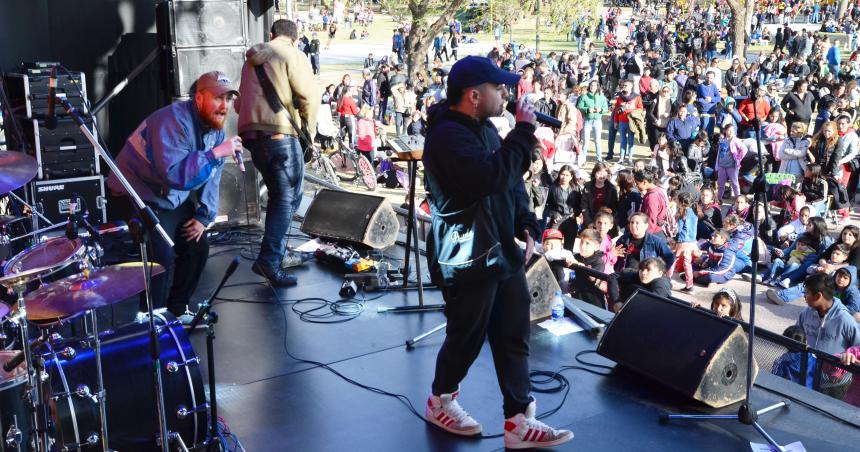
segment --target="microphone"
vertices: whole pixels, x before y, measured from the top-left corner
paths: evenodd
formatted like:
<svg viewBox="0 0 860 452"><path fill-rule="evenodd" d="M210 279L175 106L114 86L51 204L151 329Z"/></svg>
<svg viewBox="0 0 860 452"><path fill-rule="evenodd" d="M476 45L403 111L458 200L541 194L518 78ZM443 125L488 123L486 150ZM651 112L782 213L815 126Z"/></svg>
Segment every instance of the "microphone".
<svg viewBox="0 0 860 452"><path fill-rule="evenodd" d="M222 279L217 287L210 297L206 300L198 307L198 311L190 324L189 330L193 331L197 326L209 312L211 307L211 303L215 298L227 281L237 268L240 262L240 256L235 256L234 258L228 266Z"/></svg>
<svg viewBox="0 0 860 452"><path fill-rule="evenodd" d="M242 151L241 149L234 151L234 157L239 168L242 173L245 173L246 170L244 165Z"/></svg>
<svg viewBox="0 0 860 452"><path fill-rule="evenodd" d="M68 239L73 241L78 238L78 221L77 217L75 213L77 209L77 199L72 199L69 203L69 212L68 221L66 225L65 235Z"/></svg>
<svg viewBox="0 0 860 452"><path fill-rule="evenodd" d="M49 73L48 109L47 114L44 120L45 126L48 130L54 130L57 126L57 120L55 114L55 103L57 79L56 76L56 66L52 66Z"/></svg>
<svg viewBox="0 0 860 452"><path fill-rule="evenodd" d="M562 124L560 120L554 117L535 111L534 113L536 117L537 122L549 127L556 128L561 128ZM506 105L506 110L516 116L517 101L511 101Z"/></svg>

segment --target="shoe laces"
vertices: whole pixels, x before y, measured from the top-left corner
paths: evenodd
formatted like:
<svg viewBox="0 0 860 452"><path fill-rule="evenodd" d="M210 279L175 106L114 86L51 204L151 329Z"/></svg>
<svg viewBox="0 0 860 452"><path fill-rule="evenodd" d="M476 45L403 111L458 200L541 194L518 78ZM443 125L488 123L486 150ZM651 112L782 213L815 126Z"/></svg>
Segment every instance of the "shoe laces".
<svg viewBox="0 0 860 452"><path fill-rule="evenodd" d="M524 427L526 427L525 431L528 431L528 429L531 429L548 432L555 434L555 429L540 421L535 418L528 418L524 417Z"/></svg>
<svg viewBox="0 0 860 452"><path fill-rule="evenodd" d="M462 408L456 400L452 400L448 403L442 405L442 409L446 412L447 415L455 419L458 423L463 421L467 419L470 415Z"/></svg>

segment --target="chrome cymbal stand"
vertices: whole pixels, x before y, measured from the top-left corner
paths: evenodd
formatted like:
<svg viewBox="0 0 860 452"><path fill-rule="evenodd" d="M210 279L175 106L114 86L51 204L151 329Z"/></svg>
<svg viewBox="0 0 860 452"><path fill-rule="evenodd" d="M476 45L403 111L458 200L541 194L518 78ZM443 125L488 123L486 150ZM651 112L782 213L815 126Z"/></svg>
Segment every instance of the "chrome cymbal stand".
<svg viewBox="0 0 860 452"><path fill-rule="evenodd" d="M101 355L101 344L98 327L96 310L92 308L89 312L91 327L91 339L95 354L97 378L97 390L96 395L99 407L100 427L101 442L103 451L108 451L108 434L106 408L106 391L104 387L103 374Z"/></svg>

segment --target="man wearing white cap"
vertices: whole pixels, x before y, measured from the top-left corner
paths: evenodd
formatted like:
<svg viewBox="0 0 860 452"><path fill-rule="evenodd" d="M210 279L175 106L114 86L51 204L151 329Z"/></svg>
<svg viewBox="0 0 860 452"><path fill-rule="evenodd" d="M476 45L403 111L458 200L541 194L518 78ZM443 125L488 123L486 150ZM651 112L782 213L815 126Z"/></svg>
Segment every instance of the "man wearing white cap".
<svg viewBox="0 0 860 452"><path fill-rule="evenodd" d="M224 158L233 156L242 149L241 140L238 135L225 139L224 126L227 114L238 93L227 76L217 70L201 75L195 83L193 99L174 103L157 110L145 119L132 134L116 158L117 166L147 206L151 208L175 243L172 249L155 231L150 231L151 259L164 266L166 272L152 278L152 295L154 307L166 307L178 317L184 313L190 297L198 283L208 257L208 243L205 233L206 226L214 221L219 203L219 187ZM136 216L132 201L113 173L108 180L108 188L115 199L112 204L124 218Z"/></svg>

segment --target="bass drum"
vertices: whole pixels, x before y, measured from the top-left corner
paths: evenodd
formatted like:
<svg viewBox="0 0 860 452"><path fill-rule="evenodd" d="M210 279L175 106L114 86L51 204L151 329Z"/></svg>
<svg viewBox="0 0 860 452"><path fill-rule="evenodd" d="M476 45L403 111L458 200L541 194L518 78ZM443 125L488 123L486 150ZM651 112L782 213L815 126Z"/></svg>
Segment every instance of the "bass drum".
<svg viewBox="0 0 860 452"><path fill-rule="evenodd" d="M105 385L108 438L110 449L122 451L160 451L156 438L159 431L153 375L149 350L148 322L128 324L101 336L103 379ZM74 450L76 445L82 445L81 450L101 450L99 433L100 429L98 400L95 394L98 388L94 349L83 340L54 343L51 347L52 356L46 363L50 378L49 394L45 395L53 422L53 431L57 445ZM159 329L159 344L161 351L162 375L168 431L179 433L189 448L205 441L207 429L207 406L198 358L193 349L184 330L170 313L156 314L156 325Z"/></svg>
<svg viewBox="0 0 860 452"><path fill-rule="evenodd" d="M32 415L28 408L28 400L26 392L27 384L27 365L23 363L8 373L0 367L0 452L15 451L28 451L35 450L33 431ZM19 352L13 351L0 351L0 362L4 363L13 358Z"/></svg>

